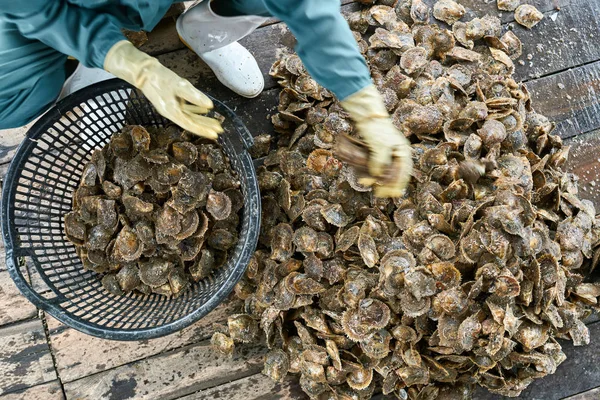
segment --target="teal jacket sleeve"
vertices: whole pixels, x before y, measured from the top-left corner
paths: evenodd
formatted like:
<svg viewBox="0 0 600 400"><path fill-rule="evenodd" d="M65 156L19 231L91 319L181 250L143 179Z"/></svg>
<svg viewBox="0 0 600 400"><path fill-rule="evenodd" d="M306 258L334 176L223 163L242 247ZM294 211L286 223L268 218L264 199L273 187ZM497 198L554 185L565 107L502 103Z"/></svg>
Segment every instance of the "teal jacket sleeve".
<svg viewBox="0 0 600 400"><path fill-rule="evenodd" d="M72 56L88 67L102 68L107 51L117 42L126 39L121 32L118 20L109 13L102 13L95 10L80 7L63 0L0 0L0 18L15 25L18 30L25 38L37 40L64 54Z"/></svg>
<svg viewBox="0 0 600 400"><path fill-rule="evenodd" d="M307 70L317 82L331 91L341 100L357 92L372 83L370 72L347 23L341 13L339 0L263 0L266 7L272 15L279 18L286 23L297 39L296 51L303 62Z"/></svg>

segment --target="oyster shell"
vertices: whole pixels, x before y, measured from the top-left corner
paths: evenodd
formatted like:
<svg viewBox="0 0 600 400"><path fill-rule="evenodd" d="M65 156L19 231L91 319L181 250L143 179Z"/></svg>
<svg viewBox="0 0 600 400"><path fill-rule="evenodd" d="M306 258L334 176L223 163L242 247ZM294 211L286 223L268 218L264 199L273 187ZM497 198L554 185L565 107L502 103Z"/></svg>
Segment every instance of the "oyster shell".
<svg viewBox="0 0 600 400"><path fill-rule="evenodd" d="M190 141L191 136L172 126L161 128L146 128L139 126L125 126L121 132L115 133L104 149L93 152L89 163L84 166L81 181L73 196L73 211L64 216L65 235L75 245L84 267L101 274L104 287L111 293L121 295L133 292L145 295L153 293L169 296L179 296L194 282L209 277L216 268L224 263L225 252L237 243L238 214L243 207L243 198L237 178L222 151L216 144L207 144L200 139ZM221 190L212 190L211 185Z"/></svg>

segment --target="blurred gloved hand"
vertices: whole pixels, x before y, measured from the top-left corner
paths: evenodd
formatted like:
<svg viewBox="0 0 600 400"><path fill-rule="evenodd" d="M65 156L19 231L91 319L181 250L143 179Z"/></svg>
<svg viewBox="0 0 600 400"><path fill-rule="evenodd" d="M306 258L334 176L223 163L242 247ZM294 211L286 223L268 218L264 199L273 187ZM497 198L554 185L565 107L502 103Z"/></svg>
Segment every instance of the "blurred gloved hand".
<svg viewBox="0 0 600 400"><path fill-rule="evenodd" d="M412 166L411 148L410 143L406 138L393 124L383 102L382 97L375 86L371 85L348 97L341 104L355 122L357 130L370 149L369 162L369 173L379 183L373 187L377 197L400 197L411 178ZM390 171L390 167L398 170ZM385 177L393 177L391 180Z"/></svg>
<svg viewBox="0 0 600 400"><path fill-rule="evenodd" d="M186 130L198 135L212 139L216 139L223 130L218 120L201 115L206 113L213 108L213 103L208 97L198 90L187 80L182 78L164 66L157 59L138 50L128 41L119 41L107 53L104 63L104 69L140 89L161 115L169 119Z"/></svg>

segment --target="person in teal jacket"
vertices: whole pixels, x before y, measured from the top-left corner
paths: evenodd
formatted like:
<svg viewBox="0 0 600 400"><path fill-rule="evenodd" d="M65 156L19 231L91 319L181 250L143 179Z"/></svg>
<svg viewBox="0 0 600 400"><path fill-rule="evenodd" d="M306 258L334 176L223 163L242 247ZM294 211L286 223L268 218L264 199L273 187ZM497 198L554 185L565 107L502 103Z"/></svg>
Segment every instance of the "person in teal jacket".
<svg viewBox="0 0 600 400"><path fill-rule="evenodd" d="M212 101L188 82L163 66L154 58L138 50L123 36L121 29L151 31L174 2L170 0L0 0L0 129L22 126L42 114L57 100L66 79L66 62L69 55L86 67L103 69L139 88L160 113L185 129L202 136L216 138L222 129L218 121L204 116L212 107ZM357 129L371 150L370 171L374 177L380 176L394 156L403 160L403 172L401 180L376 187L376 194L388 197L400 196L410 177L412 164L410 146L404 135L394 127L379 94L371 79L369 69L347 24L340 12L340 0L206 0L193 6L177 20L177 30L182 40L206 62L224 84L245 97L255 97L263 88L262 76L254 59L237 41L254 30L268 17L277 17L286 23L297 40L296 50L307 70L316 81L336 95L355 122Z"/></svg>

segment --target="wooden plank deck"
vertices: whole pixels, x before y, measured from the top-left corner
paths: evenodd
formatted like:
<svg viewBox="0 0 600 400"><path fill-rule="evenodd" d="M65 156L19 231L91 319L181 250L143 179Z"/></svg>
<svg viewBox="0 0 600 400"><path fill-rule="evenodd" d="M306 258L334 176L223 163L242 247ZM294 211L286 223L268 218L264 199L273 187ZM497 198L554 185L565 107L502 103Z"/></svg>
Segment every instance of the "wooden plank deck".
<svg viewBox="0 0 600 400"><path fill-rule="evenodd" d="M37 311L17 290L6 272L3 244L0 244L0 400L27 399L183 399L187 400L204 399L248 400L257 399L305 399L293 377L278 385L259 373L264 348L257 346L242 347L231 360L218 357L209 347L208 340L216 324L222 323L238 305L230 302L221 305L201 321L173 335L149 341L125 342L106 341L87 336ZM512 13L500 13L503 23L518 34L524 42L522 63L516 63L516 78L527 82L536 110L557 123L557 132L572 148L568 168L579 175L583 197L591 199L600 211L600 180L595 179L600 167L600 0L531 0L547 17L530 32L515 24ZM173 17L168 16L148 36L149 40L142 48L179 74L232 107L255 135L273 132L268 116L276 109L279 91L275 81L268 76L268 70L280 53L292 50L295 40L285 25L274 19L268 21L254 33L241 41L256 57L265 76L265 91L259 98L250 100L241 98L219 84L208 67L177 39ZM554 374L533 384L522 394L521 399L558 399L583 400L600 399L600 324L597 317L590 319L591 345L584 347L573 347L569 342L563 345L568 358ZM4 179L7 167L26 131L22 129L0 131L0 180ZM494 0L459 0L468 10L466 19L487 13L499 15ZM343 13L356 10L360 7L354 0L343 0ZM499 399L483 390L477 390L475 399Z"/></svg>

